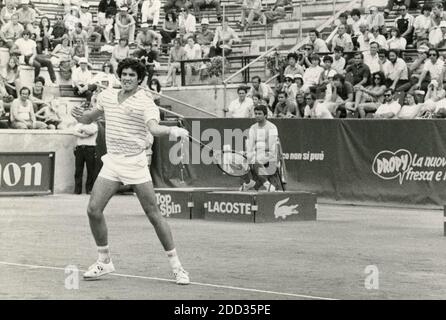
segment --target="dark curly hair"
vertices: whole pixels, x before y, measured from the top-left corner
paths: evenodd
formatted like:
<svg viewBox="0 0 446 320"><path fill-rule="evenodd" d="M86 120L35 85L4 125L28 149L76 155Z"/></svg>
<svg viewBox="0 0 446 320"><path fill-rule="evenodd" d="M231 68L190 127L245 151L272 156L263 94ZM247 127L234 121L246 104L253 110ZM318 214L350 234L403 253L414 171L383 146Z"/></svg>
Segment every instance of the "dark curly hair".
<svg viewBox="0 0 446 320"><path fill-rule="evenodd" d="M129 68L136 72L138 77L138 82L139 84L143 81L146 74L146 69L144 65L138 60L134 58L127 58L118 63L117 73L120 79L122 74L123 69Z"/></svg>

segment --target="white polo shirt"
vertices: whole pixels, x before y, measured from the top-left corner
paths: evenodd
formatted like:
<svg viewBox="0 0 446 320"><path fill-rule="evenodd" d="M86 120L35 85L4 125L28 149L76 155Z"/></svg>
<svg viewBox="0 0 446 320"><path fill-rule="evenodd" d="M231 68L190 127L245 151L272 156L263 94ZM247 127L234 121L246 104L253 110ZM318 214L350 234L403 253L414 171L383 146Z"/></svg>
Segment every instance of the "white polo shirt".
<svg viewBox="0 0 446 320"><path fill-rule="evenodd" d="M384 71L385 77L391 79L391 80L395 80L397 75L401 72L400 80L408 80L408 70L407 65L403 59L399 58L398 57L396 61L394 64L389 61L386 61L383 67Z"/></svg>
<svg viewBox="0 0 446 320"><path fill-rule="evenodd" d="M391 118L397 118L397 116L400 110L401 110L401 105L397 102L399 101L393 101L390 103L384 103L379 106L375 113L375 115L380 114L385 114L391 112L395 115Z"/></svg>
<svg viewBox="0 0 446 320"><path fill-rule="evenodd" d="M370 52L365 52L363 53L364 57L364 64L365 64L369 67L371 75L372 74L380 71L380 69L379 56L377 52L373 57Z"/></svg>
<svg viewBox="0 0 446 320"><path fill-rule="evenodd" d="M33 51L36 47L36 43L35 41L30 39L26 40L22 38L20 38L15 41L15 43L19 49L21 54L25 56L31 56L33 53Z"/></svg>
<svg viewBox="0 0 446 320"><path fill-rule="evenodd" d="M304 113L304 117L309 117L315 119L333 119L333 116L326 106L326 104L325 103L321 103L315 102L315 104L312 109L307 105L305 106Z"/></svg>
<svg viewBox="0 0 446 320"><path fill-rule="evenodd" d="M434 65L430 59L426 59L425 62L424 66L423 71L428 71L430 75L432 80L434 80L434 79L438 81L443 70L444 66L444 61L441 59L437 59L437 61ZM441 81L443 80L442 78Z"/></svg>
<svg viewBox="0 0 446 320"><path fill-rule="evenodd" d="M244 101L241 104L238 98L232 101L228 107L228 117L237 118L247 118L251 117L252 113L253 105L253 101L250 97L246 97Z"/></svg>

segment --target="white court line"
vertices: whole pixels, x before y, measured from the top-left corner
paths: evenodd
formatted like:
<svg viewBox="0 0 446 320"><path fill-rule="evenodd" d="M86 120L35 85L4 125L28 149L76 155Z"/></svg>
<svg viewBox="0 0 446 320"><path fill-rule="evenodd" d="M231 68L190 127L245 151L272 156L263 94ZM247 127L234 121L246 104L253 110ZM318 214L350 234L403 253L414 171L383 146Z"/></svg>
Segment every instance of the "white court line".
<svg viewBox="0 0 446 320"><path fill-rule="evenodd" d="M256 289L222 285L210 284L206 283L194 282L190 282L191 285L211 287L229 289L233 290L253 292L270 294L275 295L287 296L319 300L339 300L337 299L323 297L290 293L265 290ZM24 267L35 269L60 270L65 271L65 268L49 266L45 266L28 264L15 263L3 261L0 261L0 265L6 265ZM162 281L167 282L175 282L175 280L162 278L142 276L115 273L111 273L108 275L112 276L150 280ZM85 270L78 270L85 273Z"/></svg>

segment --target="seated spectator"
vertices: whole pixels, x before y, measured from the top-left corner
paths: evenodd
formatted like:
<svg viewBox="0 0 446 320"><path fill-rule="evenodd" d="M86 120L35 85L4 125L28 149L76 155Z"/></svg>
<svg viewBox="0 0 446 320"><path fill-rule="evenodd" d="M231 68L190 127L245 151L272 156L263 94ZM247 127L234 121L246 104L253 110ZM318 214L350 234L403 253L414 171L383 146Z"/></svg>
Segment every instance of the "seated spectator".
<svg viewBox="0 0 446 320"><path fill-rule="evenodd" d="M332 48L334 48L337 46L342 47L345 51L349 52L353 50L353 43L351 37L346 31L345 25L341 24L338 28L337 34L333 37L332 42Z"/></svg>
<svg viewBox="0 0 446 320"><path fill-rule="evenodd" d="M8 61L5 70L2 70L2 79L5 85L7 93L15 98L19 97L19 91L21 87L20 75L19 68L19 61L15 56L11 56Z"/></svg>
<svg viewBox="0 0 446 320"><path fill-rule="evenodd" d="M374 37L372 33L368 31L368 27L366 24L362 24L359 26L360 30L359 34L357 38L357 42L358 50L364 52L370 50L370 43L374 41Z"/></svg>
<svg viewBox="0 0 446 320"><path fill-rule="evenodd" d="M433 47L438 48L444 48L446 45L446 21L441 21L440 26L433 31L432 31L430 39L430 43Z"/></svg>
<svg viewBox="0 0 446 320"><path fill-rule="evenodd" d="M150 44L152 46L152 50L157 52L158 54L158 49L161 45L162 39L161 35L154 31L150 30L149 29L149 24L145 23L141 24L141 29L138 33L136 37L137 51L141 50L145 50L145 47ZM136 51L134 54L137 55Z"/></svg>
<svg viewBox="0 0 446 320"><path fill-rule="evenodd" d="M35 120L36 118L31 100L29 99L30 95L30 89L26 87L22 87L20 90L20 98L15 99L11 104L10 113L10 117L11 127L15 129L46 129L47 125L43 122Z"/></svg>
<svg viewBox="0 0 446 320"><path fill-rule="evenodd" d="M305 96L303 92L298 92L296 96L297 112L295 116L298 118L303 118L304 116L304 112L306 104L305 100Z"/></svg>
<svg viewBox="0 0 446 320"><path fill-rule="evenodd" d="M285 12L286 7L290 5L292 1L290 0L276 0L276 1L272 8L264 12L262 19L263 19L264 24L269 23L273 23L278 20L283 19L286 17L286 10ZM325 52L323 51L317 51L320 52Z"/></svg>
<svg viewBox="0 0 446 320"><path fill-rule="evenodd" d="M116 0L118 8L126 7L128 8L128 12L135 20L135 22L138 18L138 13L140 1L136 0Z"/></svg>
<svg viewBox="0 0 446 320"><path fill-rule="evenodd" d="M51 60L52 64L56 67L60 65L61 61L71 61L74 52L72 47L70 47L70 41L69 37L66 33L62 38L62 40L60 44L56 45L51 54Z"/></svg>
<svg viewBox="0 0 446 320"><path fill-rule="evenodd" d="M89 84L92 85L99 85L103 87L114 88L120 87L121 84L114 71L112 64L109 62L104 62L103 66L102 67L102 71L95 74Z"/></svg>
<svg viewBox="0 0 446 320"><path fill-rule="evenodd" d="M152 78L155 71L155 69L159 67L158 56L158 52L154 50L152 50L152 44L148 43L147 42L143 49L136 51L135 51L133 55L139 59L145 66L146 70L146 76L143 82L149 84Z"/></svg>
<svg viewBox="0 0 446 320"><path fill-rule="evenodd" d="M0 32L0 37L3 43L6 47L11 48L15 42L16 41L21 37L24 30L24 28L18 21L18 15L14 13L11 17L11 21L1 27Z"/></svg>
<svg viewBox="0 0 446 320"><path fill-rule="evenodd" d="M338 46L334 48L333 61L332 68L339 74L344 74L345 72L344 67L345 69L346 62L345 58L343 56L344 48L342 47Z"/></svg>
<svg viewBox="0 0 446 320"><path fill-rule="evenodd" d="M84 29L83 31L82 23L79 22L75 24L75 29L70 33L71 41L74 43L76 43L78 39L83 40L81 41L85 44L88 44L88 38L89 38L87 33Z"/></svg>
<svg viewBox="0 0 446 320"><path fill-rule="evenodd" d="M166 79L166 86L177 86L176 77L177 72L180 71L180 61L184 60L186 59L185 54L184 48L182 47L179 39L174 39L174 46L171 48L169 57L168 62L168 71ZM168 81L172 78L172 82Z"/></svg>
<svg viewBox="0 0 446 320"><path fill-rule="evenodd" d="M336 70L334 70L332 66L333 62L333 58L328 55L323 57L323 69L324 69L320 76L319 83L316 93L320 94L326 91L326 88L328 84L332 81L335 74L337 74Z"/></svg>
<svg viewBox="0 0 446 320"><path fill-rule="evenodd" d="M118 44L114 46L110 62L114 71L115 71L116 73L119 62L126 58L130 57L130 50L128 44L128 39L124 38L123 38L119 40Z"/></svg>
<svg viewBox="0 0 446 320"><path fill-rule="evenodd" d="M380 71L381 67L379 59L378 51L379 49L379 44L374 41L370 43L370 47L368 52L364 52L363 54L364 58L364 64L368 66L370 70L371 73L374 73Z"/></svg>
<svg viewBox="0 0 446 320"><path fill-rule="evenodd" d="M299 74L294 74L293 79L293 83L295 88L293 94L294 99L295 97L295 95L299 92L304 92L303 87L304 87L304 83L303 76Z"/></svg>
<svg viewBox="0 0 446 320"><path fill-rule="evenodd" d="M74 61L77 66L79 63L79 59L84 58L88 59L89 55L87 44L80 38L77 38L75 41L73 48L73 54L72 58Z"/></svg>
<svg viewBox="0 0 446 320"><path fill-rule="evenodd" d="M33 86L30 98L31 102L32 101L35 114L37 112L44 107L48 105L49 104L45 102L49 100L47 95L44 94L45 79L40 76L34 80L34 86Z"/></svg>
<svg viewBox="0 0 446 320"><path fill-rule="evenodd" d="M299 114L297 111L297 107L296 103L293 103L288 100L287 93L283 91L282 91L278 93L277 99L278 101L275 107L274 113L274 117L279 118L294 118L299 116Z"/></svg>
<svg viewBox="0 0 446 320"><path fill-rule="evenodd" d="M406 43L410 45L412 44L413 38L413 30L414 19L415 19L412 15L408 13L407 7L405 5L401 5L398 10L400 15L395 19L395 26L398 30L402 37L406 39Z"/></svg>
<svg viewBox="0 0 446 320"><path fill-rule="evenodd" d="M186 42L189 37L194 35L196 31L196 20L195 16L191 13L189 9L184 7L185 8L181 8L179 16L179 33L183 42Z"/></svg>
<svg viewBox="0 0 446 320"><path fill-rule="evenodd" d="M203 53L203 58L209 57L210 47L214 38L214 33L210 30L209 29L209 21L207 18L203 18L201 22L201 32L198 32L196 36L197 43L200 45Z"/></svg>
<svg viewBox="0 0 446 320"><path fill-rule="evenodd" d="M316 87L319 83L319 81L324 70L320 65L320 59L319 55L315 54L314 54L310 57L311 63L312 63L310 67L305 70L303 77L304 86L303 86L302 90L306 92L310 90L312 87Z"/></svg>
<svg viewBox="0 0 446 320"><path fill-rule="evenodd" d="M51 103L47 105L46 105L39 110L39 111L35 113L36 119L46 124L48 129L54 130L59 128L58 127L62 121L57 109L55 108L55 104Z"/></svg>
<svg viewBox="0 0 446 320"><path fill-rule="evenodd" d="M82 29L86 32L87 36L87 40L90 38L94 31L93 20L93 18L92 13L89 12L90 8L90 4L88 2L84 2L80 5L81 10L79 14L79 18L81 25Z"/></svg>
<svg viewBox="0 0 446 320"><path fill-rule="evenodd" d="M429 73L431 80L435 80L443 87L444 71L444 61L441 57L440 59L438 50L430 48L428 52L429 59L426 59L423 70L416 85L411 89L416 90L422 87L423 82Z"/></svg>
<svg viewBox="0 0 446 320"><path fill-rule="evenodd" d="M339 15L339 16L338 20L335 21L335 24L338 29L340 25L344 25L347 33L351 36L353 36L353 33L352 26L349 22L349 12L347 11L344 12ZM337 33L337 30L336 31Z"/></svg>
<svg viewBox="0 0 446 320"><path fill-rule="evenodd" d="M6 6L3 7L0 12L0 21L2 26L6 24L10 21L13 14L16 13L16 9L14 5L14 0L6 0Z"/></svg>
<svg viewBox="0 0 446 320"><path fill-rule="evenodd" d="M200 21L201 17L201 14L200 9L204 9L215 8L218 22L219 21L221 21L222 16L221 11L220 0L195 0L193 1L192 1L195 15Z"/></svg>
<svg viewBox="0 0 446 320"><path fill-rule="evenodd" d="M59 0L59 6L64 6L64 9L65 13L68 13L72 7L77 7L79 3L79 1L77 0Z"/></svg>
<svg viewBox="0 0 446 320"><path fill-rule="evenodd" d="M379 49L378 52L379 63L380 67L380 71L383 72L384 72L384 66L389 60L387 58L387 50L383 49Z"/></svg>
<svg viewBox="0 0 446 320"><path fill-rule="evenodd" d="M430 113L434 113L439 105L445 103L441 103L440 100L443 100L446 96L446 92L442 86L435 80L432 80L428 86L428 90L425 97L425 100L421 108L421 113L430 112Z"/></svg>
<svg viewBox="0 0 446 320"><path fill-rule="evenodd" d="M196 43L193 36L191 36L187 39L187 43L184 47L185 56L186 60L192 60L201 59L202 57L202 53L200 45ZM200 63L198 62L194 62L192 63L187 63L185 64L186 74L189 78L192 74L193 73L197 73L200 67Z"/></svg>
<svg viewBox="0 0 446 320"><path fill-rule="evenodd" d="M365 118L367 113L372 113L376 111L378 107L382 104L383 100L383 95L387 88L385 84L385 75L381 72L376 72L372 74L372 84L366 88L361 85L356 92L355 102L354 107L354 111L358 112L360 118Z"/></svg>
<svg viewBox="0 0 446 320"><path fill-rule="evenodd" d="M377 27L381 32L383 32L385 28L385 21L383 13L379 12L378 8L376 6L373 6L369 7L370 14L367 16L366 21L369 28L370 29Z"/></svg>
<svg viewBox="0 0 446 320"><path fill-rule="evenodd" d="M258 76L254 76L252 79L252 84L250 89L247 95L247 97L252 97L256 94L258 94L263 98L268 101L269 101L269 105L270 109L273 106L275 98L274 93L270 86L266 83L262 83L261 78Z"/></svg>
<svg viewBox="0 0 446 320"><path fill-rule="evenodd" d="M324 40L320 38L320 36L319 32L315 29L314 29L309 32L309 44L311 44L312 45L314 49L313 52L316 53L328 53L329 51L325 41Z"/></svg>
<svg viewBox="0 0 446 320"><path fill-rule="evenodd" d="M159 94L152 93L153 97L153 99L156 105L158 106L162 105L160 103L161 98L160 94L162 94L161 85L160 81L156 78L152 78L148 87L148 88L154 92L156 92Z"/></svg>
<svg viewBox="0 0 446 320"><path fill-rule="evenodd" d="M53 33L53 29L51 26L49 19L46 17L42 17L40 22L39 29L40 33L39 37L41 40L41 47L40 51L42 51L46 54L48 54L49 49L52 49L52 45L51 41L54 37L52 33Z"/></svg>
<svg viewBox="0 0 446 320"><path fill-rule="evenodd" d="M345 77L340 74L336 74L333 78L332 82L328 84L324 101L323 103L318 103L328 110L332 115L336 115L338 117L342 114L348 112L354 112L354 91L353 86Z"/></svg>
<svg viewBox="0 0 446 320"><path fill-rule="evenodd" d="M444 12L444 8L442 3L440 2L438 2L434 4L432 8L431 19L432 26L431 27L431 31L432 29L432 28L436 28L440 26L441 21L446 20L446 12ZM429 42L431 42L430 40L429 38Z"/></svg>
<svg viewBox="0 0 446 320"><path fill-rule="evenodd" d="M425 46L426 45L422 45L417 50L418 54L417 58L408 66L410 75L409 82L405 85L400 87L400 90L403 91L408 92L413 94L415 90L415 86L418 82L418 80L424 68L425 62L427 60L428 56L429 47ZM427 74L421 85L420 89L426 91L428 83L430 83L430 76L431 75Z"/></svg>
<svg viewBox="0 0 446 320"><path fill-rule="evenodd" d="M404 101L404 104L397 115L398 120L399 119L414 119L419 115L422 104L417 104L415 98L412 94L407 94Z"/></svg>
<svg viewBox="0 0 446 320"><path fill-rule="evenodd" d="M402 37L401 36L399 31L397 28L393 27L390 32L391 37L387 41L389 49L390 50L391 49L400 50L401 51L406 49L406 39Z"/></svg>
<svg viewBox="0 0 446 320"><path fill-rule="evenodd" d="M26 30L30 31L31 35L31 37L30 38L35 41L36 41L38 50L38 53L41 53L41 51L39 51L39 41L40 43L40 48L42 44L41 43L42 39L40 36L40 30L39 21L36 20L32 23L27 25Z"/></svg>
<svg viewBox="0 0 446 320"><path fill-rule="evenodd" d="M316 95L313 93L306 93L305 96L306 105L304 111L304 118L321 119L332 119L333 117L332 113L327 109L327 105L324 103L318 103L316 100Z"/></svg>
<svg viewBox="0 0 446 320"><path fill-rule="evenodd" d="M252 99L246 96L247 92L247 88L244 86L239 86L237 90L238 98L234 100L230 103L228 107L225 107L224 111L227 118L248 118L252 116L253 103Z"/></svg>
<svg viewBox="0 0 446 320"><path fill-rule="evenodd" d="M394 91L401 91L401 87L409 82L408 73L408 69L406 64L404 60L398 57L398 51L391 49L388 54L388 62L383 66L384 72L386 79L386 85Z"/></svg>
<svg viewBox="0 0 446 320"><path fill-rule="evenodd" d="M287 56L287 60L288 64L285 69L284 72L285 75L289 75L293 76L296 74L304 75L304 68L297 63L299 59L298 55L295 53L289 53Z"/></svg>
<svg viewBox="0 0 446 320"><path fill-rule="evenodd" d="M128 7L121 7L119 11L116 16L114 28L115 34L115 42L119 42L120 38L128 38L129 44L133 44L135 40L135 27L136 23L134 18L128 12Z"/></svg>
<svg viewBox="0 0 446 320"><path fill-rule="evenodd" d="M227 56L231 54L232 50L232 46L235 42L239 42L241 41L237 34L228 24L227 18L222 19L222 26L218 26L216 29L214 39L211 46L210 50L209 57L220 56L222 55L224 50L224 55Z"/></svg>
<svg viewBox="0 0 446 320"><path fill-rule="evenodd" d="M64 20L64 25L65 27L70 33L74 31L76 24L80 22L80 17L78 9L75 7L71 7L69 12L65 15Z"/></svg>
<svg viewBox="0 0 446 320"><path fill-rule="evenodd" d="M25 63L29 65L34 67L34 76L36 79L39 75L41 66L46 67L50 76L51 81L55 84L57 79L51 61L43 56L37 54L36 47L36 42L30 39L30 32L26 30L22 33L22 37L15 41L15 47L11 49L12 53L23 57Z"/></svg>
<svg viewBox="0 0 446 320"><path fill-rule="evenodd" d="M287 96L290 103L295 103L295 98L299 90L297 86L294 82L294 75L290 74L285 74L284 78L284 82L280 91L283 91L287 93ZM302 76L300 76L301 78L302 80ZM302 82L303 84L303 79Z"/></svg>
<svg viewBox="0 0 446 320"><path fill-rule="evenodd" d="M164 45L172 43L172 39L173 40L176 38L177 34L178 24L176 16L177 15L173 12L167 12L163 24L162 31L161 29L160 33L162 37L162 42ZM168 48L167 50L166 46L164 52L167 52Z"/></svg>
<svg viewBox="0 0 446 320"><path fill-rule="evenodd" d="M256 19L257 19L261 18L262 14L261 10L262 10L261 0L243 0L242 4L242 8L240 22L240 28L242 28L244 32L245 32L254 21Z"/></svg>
<svg viewBox="0 0 446 320"><path fill-rule="evenodd" d="M355 47L357 47L356 43L355 45L355 40L360 34L361 33L360 28L361 25L365 25L367 26L366 20L365 19L361 17L361 11L358 9L353 9L350 13L350 15L353 21L351 25L352 31L352 35L351 33L353 44L354 42Z"/></svg>
<svg viewBox="0 0 446 320"><path fill-rule="evenodd" d="M413 26L414 28L414 36L417 42L420 41L429 39L429 32L432 26L432 22L431 15L432 8L429 4L424 4L421 10L422 14L417 16L414 20Z"/></svg>
<svg viewBox="0 0 446 320"><path fill-rule="evenodd" d="M85 97L90 104L93 92L97 89L97 85L91 83L93 78L90 70L88 70L88 60L85 58L79 58L79 66L73 71L72 78L72 83L73 91L76 96Z"/></svg>
<svg viewBox="0 0 446 320"><path fill-rule="evenodd" d="M373 36L373 41L378 43L380 49L388 50L388 45L387 40L384 35L380 34L380 29L377 27L373 27L375 28L370 29Z"/></svg>
<svg viewBox="0 0 446 320"><path fill-rule="evenodd" d="M24 27L25 28L30 24L31 24L37 19L37 15L35 10L29 6L29 0L22 0L21 3L21 8L18 9L16 13L17 13L19 19L19 23L21 23Z"/></svg>
<svg viewBox="0 0 446 320"><path fill-rule="evenodd" d="M384 96L384 101L378 108L374 114L374 118L379 119L392 119L397 118L397 116L401 109L401 105L397 102L399 101L394 100L394 91L391 89L386 89L383 96Z"/></svg>
<svg viewBox="0 0 446 320"><path fill-rule="evenodd" d="M309 68L311 65L310 57L314 54L314 47L311 43L307 43L304 47L304 51L303 51L299 61L298 62L304 69Z"/></svg>
<svg viewBox="0 0 446 320"><path fill-rule="evenodd" d="M113 44L113 38L114 22L115 16L108 12L105 18L106 19L98 19L98 24L95 28L95 32L93 34L97 33L96 34L96 39L99 39L100 42L102 38L103 37L99 38L98 34L102 35L105 40L105 42L111 45Z"/></svg>
<svg viewBox="0 0 446 320"><path fill-rule="evenodd" d="M361 85L365 86L368 84L370 76L370 70L368 66L363 63L364 55L360 52L356 52L354 55L353 64L349 65L346 69L346 80L354 86Z"/></svg>
<svg viewBox="0 0 446 320"><path fill-rule="evenodd" d="M62 15L56 15L56 21L52 27L52 33L49 33L54 37L51 41L53 46L57 46L56 45L61 43L62 39L65 34L68 34L68 30L65 26Z"/></svg>
<svg viewBox="0 0 446 320"><path fill-rule="evenodd" d="M161 4L160 0L144 0L141 9L142 18L141 19L141 23L151 23L155 31L158 24L160 15L160 10Z"/></svg>
<svg viewBox="0 0 446 320"><path fill-rule="evenodd" d="M117 5L115 0L100 0L98 6L98 21L101 19L105 19L108 15L115 16L118 10L117 9Z"/></svg>

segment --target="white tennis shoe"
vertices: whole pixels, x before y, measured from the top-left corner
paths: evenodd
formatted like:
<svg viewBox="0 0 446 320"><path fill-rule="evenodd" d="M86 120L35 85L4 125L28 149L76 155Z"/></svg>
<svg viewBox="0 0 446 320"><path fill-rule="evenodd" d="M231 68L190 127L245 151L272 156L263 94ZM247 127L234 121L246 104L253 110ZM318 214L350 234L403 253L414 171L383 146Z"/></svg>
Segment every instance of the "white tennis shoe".
<svg viewBox="0 0 446 320"><path fill-rule="evenodd" d="M176 284L181 285L188 285L190 282L189 275L187 271L186 271L181 267L179 268L174 270L173 272L176 280Z"/></svg>
<svg viewBox="0 0 446 320"><path fill-rule="evenodd" d="M253 189L256 183L254 182L256 181L251 180L248 184L244 183L242 185L239 190L240 191L248 191Z"/></svg>
<svg viewBox="0 0 446 320"><path fill-rule="evenodd" d="M94 264L89 267L87 271L82 275L85 280L89 280L96 279L104 275L114 272L116 270L115 269L113 264L111 260L109 263L105 263L98 261L97 260Z"/></svg>

